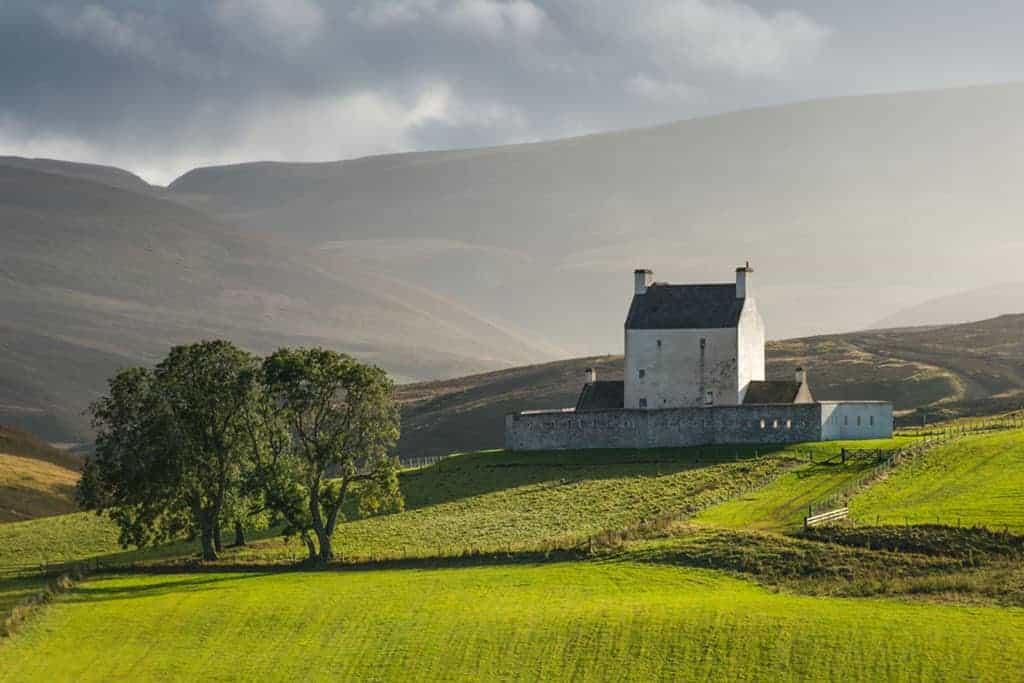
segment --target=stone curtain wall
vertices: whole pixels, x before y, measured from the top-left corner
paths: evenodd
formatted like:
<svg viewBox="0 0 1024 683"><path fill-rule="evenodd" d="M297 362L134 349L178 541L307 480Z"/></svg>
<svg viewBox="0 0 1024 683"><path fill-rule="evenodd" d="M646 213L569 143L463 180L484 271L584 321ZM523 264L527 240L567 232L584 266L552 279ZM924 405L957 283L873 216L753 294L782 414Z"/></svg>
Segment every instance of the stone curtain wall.
<svg viewBox="0 0 1024 683"><path fill-rule="evenodd" d="M645 448L727 444L787 443L822 440L822 421L820 404L797 405L725 406L710 408L683 408L659 410L626 410L583 412L540 411L506 415L505 432L505 447L517 451L610 448Z"/></svg>

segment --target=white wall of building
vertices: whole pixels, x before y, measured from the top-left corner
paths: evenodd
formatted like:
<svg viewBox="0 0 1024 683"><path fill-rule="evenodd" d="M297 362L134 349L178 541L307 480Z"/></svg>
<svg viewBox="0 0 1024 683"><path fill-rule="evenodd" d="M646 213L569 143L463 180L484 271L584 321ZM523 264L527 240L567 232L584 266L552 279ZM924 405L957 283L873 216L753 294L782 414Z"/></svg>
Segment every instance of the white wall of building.
<svg viewBox="0 0 1024 683"><path fill-rule="evenodd" d="M893 419L892 404L887 402L865 401L863 402L821 402L822 440L834 440L888 438L893 434Z"/></svg>
<svg viewBox="0 0 1024 683"><path fill-rule="evenodd" d="M751 381L763 381L765 377L766 355L765 347L766 339L765 326L762 318L758 311L755 299L751 297L745 300L738 327L738 389L739 395L738 402L742 403L743 398Z"/></svg>
<svg viewBox="0 0 1024 683"><path fill-rule="evenodd" d="M658 409L701 406L707 405L708 391L713 405L737 405L740 401L738 378L738 341L736 328L666 330L641 329L625 330L625 370L624 399L626 409ZM646 401L646 406L641 405L642 399Z"/></svg>

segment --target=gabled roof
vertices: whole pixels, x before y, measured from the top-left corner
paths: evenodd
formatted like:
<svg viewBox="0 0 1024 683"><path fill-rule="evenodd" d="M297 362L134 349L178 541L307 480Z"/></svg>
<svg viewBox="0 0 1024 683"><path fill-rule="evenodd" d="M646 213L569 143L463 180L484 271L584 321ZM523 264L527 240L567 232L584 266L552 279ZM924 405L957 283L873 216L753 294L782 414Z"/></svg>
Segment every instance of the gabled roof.
<svg viewBox="0 0 1024 683"><path fill-rule="evenodd" d="M624 409L624 381L595 381L584 385L578 400L576 408L577 412Z"/></svg>
<svg viewBox="0 0 1024 683"><path fill-rule="evenodd" d="M813 401L809 388L805 384L794 381L775 380L771 381L750 381L742 404L779 404L808 403Z"/></svg>
<svg viewBox="0 0 1024 683"><path fill-rule="evenodd" d="M736 298L735 284L679 285L654 283L642 294L634 294L625 325L627 329L708 329L737 327L745 300Z"/></svg>

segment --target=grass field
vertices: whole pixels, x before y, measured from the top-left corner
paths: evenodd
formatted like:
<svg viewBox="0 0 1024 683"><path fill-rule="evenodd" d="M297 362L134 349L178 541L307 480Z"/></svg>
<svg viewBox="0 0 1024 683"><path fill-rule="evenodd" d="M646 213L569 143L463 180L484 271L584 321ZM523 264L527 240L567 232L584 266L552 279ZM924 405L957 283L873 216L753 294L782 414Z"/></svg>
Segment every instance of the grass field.
<svg viewBox="0 0 1024 683"><path fill-rule="evenodd" d="M75 510L74 489L80 476L78 472L49 462L32 458L0 453L0 523L8 522L69 513Z"/></svg>
<svg viewBox="0 0 1024 683"><path fill-rule="evenodd" d="M82 463L81 457L56 448L23 431L5 426L0 426L0 523L17 521L72 512L76 509L73 495Z"/></svg>
<svg viewBox="0 0 1024 683"><path fill-rule="evenodd" d="M852 499L850 506L852 519L862 524L915 524L978 525L996 529L1008 528L1017 533L1024 532L1024 430L968 436L930 450L912 462L898 467L884 479Z"/></svg>
<svg viewBox="0 0 1024 683"><path fill-rule="evenodd" d="M818 459L838 452L842 443L797 445L788 448L720 447L636 451L622 450L538 453L479 452L446 459L436 466L404 475L401 483L407 509L403 513L350 522L339 527L334 549L348 558L425 557L459 554L465 551L493 551L527 549L637 523L668 513L686 516L756 488L806 460L808 450ZM296 542L287 547L279 539L228 555L230 561L301 558L303 551Z"/></svg>
<svg viewBox="0 0 1024 683"><path fill-rule="evenodd" d="M744 447L520 454L497 451L463 454L400 476L407 511L341 524L335 546L346 560L416 557L428 560L318 572L211 572L94 577L32 614L16 634L0 642L0 681L206 679L506 680L511 679L645 680L768 679L840 680L1015 679L1024 676L1024 610L1021 574L1016 556L946 556L887 551L763 533L798 527L807 504L833 494L872 466L832 458L842 447L894 448L904 440L807 444L775 449ZM0 525L0 610L42 586L43 579L28 573L40 563L103 557L106 561L191 556L191 543L133 553L119 550L114 525L91 514L75 514ZM1005 453L1021 453L1022 432L965 437L898 469L878 486L891 486L912 469L927 478L957 462L956 482L975 468L979 490L1010 470ZM561 552L537 565L540 555L516 552L565 546L590 535L668 516L689 521L643 527L602 548L592 560ZM300 546L272 538L224 553L224 563L276 562L304 556ZM498 555L476 561L456 557L473 550ZM959 461L941 452L966 445ZM950 495L949 482L935 497Z"/></svg>
<svg viewBox="0 0 1024 683"><path fill-rule="evenodd" d="M580 562L443 569L297 574L217 574L138 576L96 580L57 600L0 649L0 680L200 680L204 679L343 680L708 680L794 679L823 680L1020 679L1024 674L1024 610L898 603L893 601L813 598L773 593L749 583L707 571L616 562Z"/></svg>
<svg viewBox="0 0 1024 683"><path fill-rule="evenodd" d="M790 531L801 527L809 505L827 498L866 473L875 465L863 460L850 460L845 465L837 460L827 463L820 461L834 451L814 451L815 462L808 463L783 474L767 485L706 509L694 517L694 522L704 525L736 529L751 529L767 531ZM843 445L859 449L894 448L908 443L909 439L897 438L884 441L868 441Z"/></svg>

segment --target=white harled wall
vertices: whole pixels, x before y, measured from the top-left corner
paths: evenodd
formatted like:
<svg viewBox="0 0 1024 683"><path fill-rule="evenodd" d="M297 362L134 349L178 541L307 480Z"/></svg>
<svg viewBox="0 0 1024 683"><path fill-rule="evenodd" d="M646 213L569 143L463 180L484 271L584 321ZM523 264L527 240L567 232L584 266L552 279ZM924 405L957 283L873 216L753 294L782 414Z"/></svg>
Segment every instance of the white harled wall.
<svg viewBox="0 0 1024 683"><path fill-rule="evenodd" d="M695 407L706 405L704 392L711 391L714 405L734 405L738 403L737 366L737 336L735 328L700 330L627 330L625 342L625 372L624 399L626 409L640 409L640 399L646 398L648 409ZM701 340L704 340L702 363ZM644 376L640 378L640 370L644 370Z"/></svg>
<svg viewBox="0 0 1024 683"><path fill-rule="evenodd" d="M766 353L765 348L766 336L764 322L757 309L756 299L750 297L745 300L739 323L737 334L738 358L738 403L742 402L751 381L763 381L765 377Z"/></svg>
<svg viewBox="0 0 1024 683"><path fill-rule="evenodd" d="M893 411L892 404L887 402L867 401L835 402L825 401L819 403L821 407L821 440L870 439L891 438L893 431Z"/></svg>

